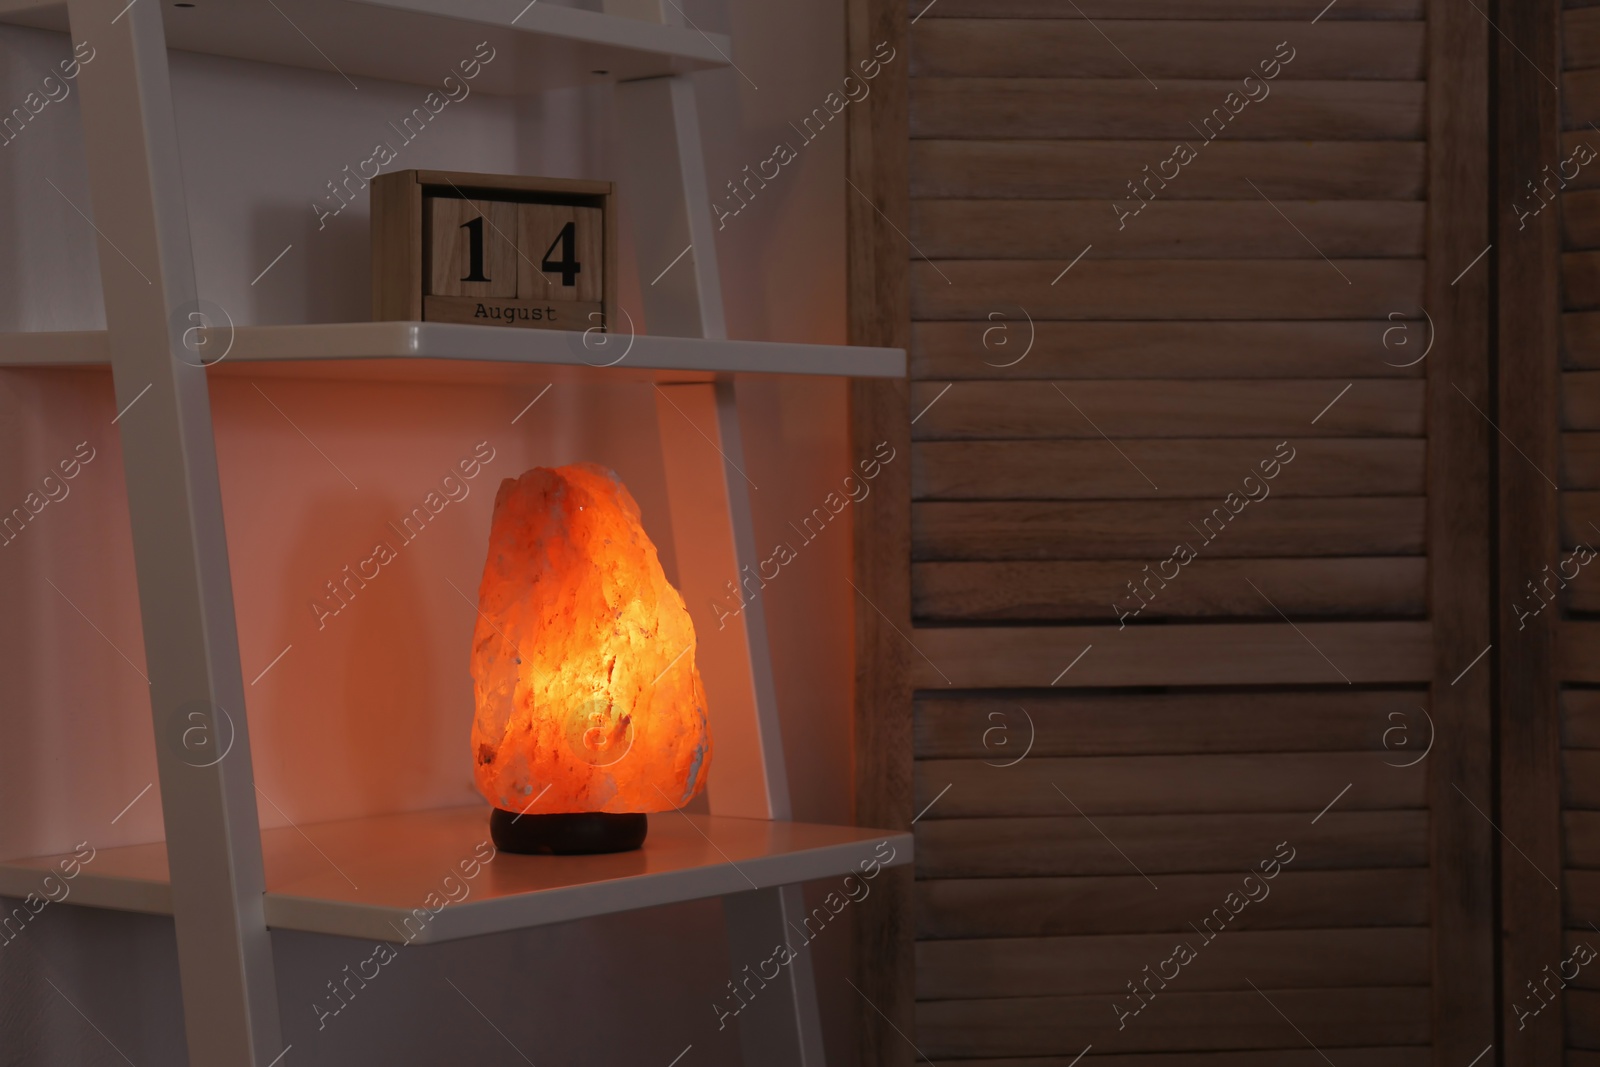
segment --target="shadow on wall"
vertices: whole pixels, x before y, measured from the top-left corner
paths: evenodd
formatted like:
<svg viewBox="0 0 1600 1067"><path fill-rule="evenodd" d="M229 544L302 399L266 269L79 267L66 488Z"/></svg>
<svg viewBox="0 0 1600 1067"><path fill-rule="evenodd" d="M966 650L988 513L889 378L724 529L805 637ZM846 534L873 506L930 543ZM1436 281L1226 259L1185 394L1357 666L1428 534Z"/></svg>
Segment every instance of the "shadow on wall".
<svg viewBox="0 0 1600 1067"><path fill-rule="evenodd" d="M326 323L367 319L371 302L371 268L369 220L364 212L327 217L321 230L310 212L295 205L275 204L253 208L250 248L243 257L262 271L250 287L253 307L227 309L237 323L262 324Z"/></svg>

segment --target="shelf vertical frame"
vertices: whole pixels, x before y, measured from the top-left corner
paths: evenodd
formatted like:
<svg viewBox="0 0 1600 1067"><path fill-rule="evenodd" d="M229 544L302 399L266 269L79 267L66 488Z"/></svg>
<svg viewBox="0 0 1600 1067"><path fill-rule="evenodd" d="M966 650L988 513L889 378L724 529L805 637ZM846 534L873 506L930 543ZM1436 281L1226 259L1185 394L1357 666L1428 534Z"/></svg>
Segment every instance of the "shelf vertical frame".
<svg viewBox="0 0 1600 1067"><path fill-rule="evenodd" d="M78 76L91 197L122 448L167 848L190 1067L265 1067L283 1055L274 971L263 906L264 879L232 591L206 379L200 356L183 344L189 328L201 324L160 5L123 5L123 0L68 0L74 46L95 51Z"/></svg>
<svg viewBox="0 0 1600 1067"><path fill-rule="evenodd" d="M762 558L757 548L740 423L737 383L726 380L711 384L658 386L658 416L680 574L685 590L723 591L719 577L732 581L740 608L733 621L736 649L726 648L722 698L713 717L740 739L738 755L759 764L759 780L742 775L732 787L709 790L712 813L790 819L791 803L764 606L760 592L748 588L747 576L759 576ZM615 88L622 194L627 200L641 275L642 288L646 326L651 334L726 339L726 322L693 77L681 75L622 82ZM802 886L793 885L730 895L723 903L732 968L737 975L742 962L767 959L779 943L791 947L792 961L774 981L783 995L756 999L739 1017L743 1062L771 1067L821 1067L826 1058L811 955L791 943L807 917ZM676 24L682 15L654 0L604 0L607 14ZM714 486L701 484L709 444L721 457ZM714 639L708 626L699 626L701 647Z"/></svg>

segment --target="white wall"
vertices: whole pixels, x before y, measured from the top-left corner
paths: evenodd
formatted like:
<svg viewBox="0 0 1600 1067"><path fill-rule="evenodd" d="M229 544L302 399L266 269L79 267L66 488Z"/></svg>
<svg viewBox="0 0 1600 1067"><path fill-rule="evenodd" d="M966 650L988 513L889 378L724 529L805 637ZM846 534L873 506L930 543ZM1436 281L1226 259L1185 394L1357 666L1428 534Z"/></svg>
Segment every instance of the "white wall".
<svg viewBox="0 0 1600 1067"><path fill-rule="evenodd" d="M474 590L496 481L533 465L598 459L622 472L665 554L671 549L649 387L555 388L513 428L509 421L539 387L378 385L261 377L213 378L212 398L245 679L293 647L246 695L256 771L264 827L469 802L467 649L473 610L449 585ZM0 618L0 856L31 855L156 840L163 836L158 789L112 820L156 775L110 376L97 372L0 371L0 509L9 510L83 440L97 456L16 541L0 549ZM734 1030L717 1031L711 1004L743 961L728 961L717 903L704 902L477 941L413 949L320 1032L312 1008L327 980L372 951L365 943L303 935L273 935L289 1064L524 1062L444 980L454 980L533 1062L665 1064L692 1042L683 1066L738 1062ZM318 232L310 202L345 163L364 157L383 125L420 101L419 87L362 81L357 93L338 75L174 54L173 81L200 291L242 323L364 320L368 315L367 205L356 203ZM123 1063L184 1063L172 928L166 920L53 905L0 952L0 1065ZM816 141L718 235L732 337L843 341L843 123ZM805 549L766 591L797 818L849 821L851 628L848 525L839 523ZM71 205L90 213L75 95L46 109L0 156L0 331L102 326L93 230ZM717 186L760 159L842 79L842 10L831 0L777 6L753 0L705 0L686 9L700 27L734 34L740 68L700 76L709 173ZM610 178L606 90L584 90L516 102L476 95L444 112L392 166ZM754 385L744 428L761 542L775 543L849 473L842 384L791 380ZM309 600L478 440L492 441L498 456L480 482L343 613L319 630ZM8 111L69 49L59 35L0 27L0 99ZM816 941L831 1058L847 1063L855 995L842 980L848 935L843 923ZM637 271L658 272L623 247L624 304L639 307ZM254 286L250 281L290 242L291 251Z"/></svg>

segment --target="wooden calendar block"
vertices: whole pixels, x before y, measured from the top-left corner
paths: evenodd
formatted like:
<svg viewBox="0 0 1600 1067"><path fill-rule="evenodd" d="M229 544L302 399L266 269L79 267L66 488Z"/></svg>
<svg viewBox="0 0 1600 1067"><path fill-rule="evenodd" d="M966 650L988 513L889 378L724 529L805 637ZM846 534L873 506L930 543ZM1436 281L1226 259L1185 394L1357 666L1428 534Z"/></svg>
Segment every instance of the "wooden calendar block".
<svg viewBox="0 0 1600 1067"><path fill-rule="evenodd" d="M410 170L383 175L371 182L374 318L381 320L436 321L503 327L586 330L611 324L615 306L615 228L612 183Z"/></svg>
<svg viewBox="0 0 1600 1067"><path fill-rule="evenodd" d="M437 296L510 297L517 295L519 260L517 242L519 203L491 200L474 200L430 196L424 198L424 214L428 237L429 282L426 293Z"/></svg>
<svg viewBox="0 0 1600 1067"><path fill-rule="evenodd" d="M519 244L526 254L518 260L519 273L516 295L524 299L599 302L603 297L604 229L601 210L593 208L545 204L520 204L519 209Z"/></svg>

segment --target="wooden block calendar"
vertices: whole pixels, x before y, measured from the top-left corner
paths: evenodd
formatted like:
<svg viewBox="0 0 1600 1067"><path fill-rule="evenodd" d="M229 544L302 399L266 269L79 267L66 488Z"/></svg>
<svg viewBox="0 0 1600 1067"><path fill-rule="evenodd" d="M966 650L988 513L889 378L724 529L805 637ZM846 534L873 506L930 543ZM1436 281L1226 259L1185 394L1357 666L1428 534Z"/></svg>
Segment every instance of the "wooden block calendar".
<svg viewBox="0 0 1600 1067"><path fill-rule="evenodd" d="M382 175L371 182L374 319L463 323L502 327L583 330L610 325L615 297L613 184L607 182L409 170Z"/></svg>

